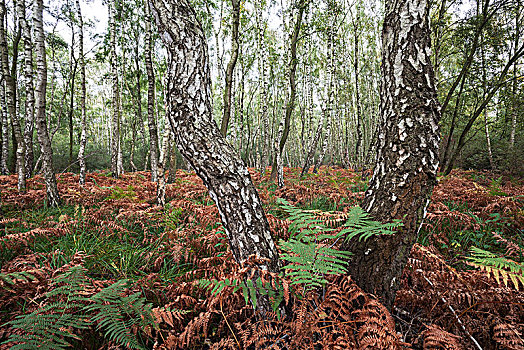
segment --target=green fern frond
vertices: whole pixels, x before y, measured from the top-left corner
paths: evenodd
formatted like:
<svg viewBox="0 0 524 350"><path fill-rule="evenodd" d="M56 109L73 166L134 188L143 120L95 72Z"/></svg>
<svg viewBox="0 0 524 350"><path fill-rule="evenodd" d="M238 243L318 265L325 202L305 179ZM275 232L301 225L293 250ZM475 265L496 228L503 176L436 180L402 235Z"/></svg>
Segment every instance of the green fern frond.
<svg viewBox="0 0 524 350"><path fill-rule="evenodd" d="M401 220L395 220L390 223L382 223L371 219L368 213L358 206L352 208L349 210L346 222L343 226L346 227L340 233L346 235L346 241L358 237L359 240L366 240L375 235L387 235L394 234L395 229L403 225Z"/></svg>
<svg viewBox="0 0 524 350"><path fill-rule="evenodd" d="M510 279L516 289L519 290L520 285L524 286L524 265L514 261L505 257L498 256L495 254L476 247L471 247L471 256L466 258L469 264L478 268L486 272L489 277L494 277L498 284L501 284L501 279L502 277L502 282L507 288L508 286Z"/></svg>
<svg viewBox="0 0 524 350"><path fill-rule="evenodd" d="M70 348L72 339L81 340L73 331L91 328L96 322L98 329L104 331L107 338L126 348L140 349L144 348L132 332L133 326L143 329L154 324L152 308L138 293L125 296L128 284L126 280L119 281L103 289L98 293L90 297L86 296L85 289L89 284L89 280L85 274L86 270L80 266L76 266L54 278L51 284L54 288L43 296L49 302L42 307L28 314L19 317L8 323L12 328L21 330L23 334L13 334L5 343L17 343L10 349L51 349L58 350Z"/></svg>

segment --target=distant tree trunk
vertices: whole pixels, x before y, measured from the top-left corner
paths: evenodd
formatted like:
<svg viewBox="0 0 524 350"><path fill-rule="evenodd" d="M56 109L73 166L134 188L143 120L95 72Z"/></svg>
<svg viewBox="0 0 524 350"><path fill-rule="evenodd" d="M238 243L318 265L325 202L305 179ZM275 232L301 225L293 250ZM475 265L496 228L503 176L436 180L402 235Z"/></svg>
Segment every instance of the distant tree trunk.
<svg viewBox="0 0 524 350"><path fill-rule="evenodd" d="M296 92L296 71L298 62L297 55L297 45L302 24L303 15L308 2L304 0L300 0L296 5L298 9L297 17L296 18L292 35L290 39L290 52L291 56L288 63L289 77L289 93L285 108L284 123L282 133L279 132L279 141L278 146L275 150L275 155L272 168L271 179L273 180L280 174L282 174L282 164L277 161L281 160L283 152L290 130L291 117L295 108ZM283 178L278 178L278 183L281 188L284 185Z"/></svg>
<svg viewBox="0 0 524 350"><path fill-rule="evenodd" d="M177 163L177 159L176 146L174 141L174 137L173 135L170 146L169 163L169 173L167 181L168 184L174 183L176 179Z"/></svg>
<svg viewBox="0 0 524 350"><path fill-rule="evenodd" d="M209 190L209 194L216 204L235 259L240 263L245 261L252 255L268 259L268 263L260 266L274 272L279 270L278 252L270 234L270 228L257 192L251 180L248 170L233 148L225 141L212 117L211 100L211 82L206 38L195 12L187 0L150 0L161 37L168 51L168 70L166 74L168 115L178 148L188 162ZM270 310L269 301L258 303L261 310Z"/></svg>
<svg viewBox="0 0 524 350"><path fill-rule="evenodd" d="M318 123L317 128L312 140L311 139L309 150L304 162L304 165L301 172L301 177L305 176L309 171L310 168L313 163L316 150L322 134L322 131L326 117L326 110L323 108L321 112L321 117Z"/></svg>
<svg viewBox="0 0 524 350"><path fill-rule="evenodd" d="M78 66L78 61L75 56L75 47L76 47L74 23L72 15L70 20L71 32L71 41L72 43L70 49L70 64L71 74L70 95L68 116L69 132L69 164L72 164L73 160L74 127L73 123L74 113L74 106L75 84L76 74Z"/></svg>
<svg viewBox="0 0 524 350"><path fill-rule="evenodd" d="M0 69L0 102L1 106L0 115L0 119L2 135L2 143L0 159L0 175L8 175L9 173L7 162L9 154L9 125L7 109L7 105L5 97L5 80L4 75L2 69Z"/></svg>
<svg viewBox="0 0 524 350"><path fill-rule="evenodd" d="M519 47L516 47L513 54L506 63L506 64L500 73L496 81L489 90L485 92L482 103L474 111L471 115L466 125L461 133L456 146L451 154L444 170L444 174L448 175L452 170L455 162L466 142L466 137L477 119L483 112L497 92L504 84L507 73L513 64L524 55L524 44Z"/></svg>
<svg viewBox="0 0 524 350"><path fill-rule="evenodd" d="M145 26L145 45L144 52L146 69L148 80L148 94L147 111L148 125L150 137L151 170L152 174L152 181L157 182L158 158L158 136L157 125L155 119L155 77L153 68L151 52L152 48L152 34L150 21L152 20L147 0L145 0L145 11L146 15Z"/></svg>
<svg viewBox="0 0 524 350"><path fill-rule="evenodd" d="M18 190L21 192L25 192L26 188L25 167L25 143L23 137L20 121L17 113L16 102L16 84L14 79L15 75L9 70L8 46L6 38L6 30L4 26L6 13L5 0L0 0L0 55L6 91L7 108L13 128L13 132L16 144L16 161L18 177ZM12 67L15 67L14 62Z"/></svg>
<svg viewBox="0 0 524 350"><path fill-rule="evenodd" d="M512 97L511 102L511 109L512 119L510 135L510 149L514 150L515 142L515 138L517 126L517 118L518 114L517 101L517 70L518 60L515 60L513 67ZM520 10L520 1L518 1L517 6L515 20L515 33L514 42L515 48L517 47L520 39L520 22L519 18Z"/></svg>
<svg viewBox="0 0 524 350"><path fill-rule="evenodd" d="M232 8L232 21L231 38L232 42L231 57L226 70L225 82L223 114L220 133L225 137L227 133L228 126L231 114L231 105L233 82L233 75L238 57L239 49L239 36L240 14L240 0L231 0Z"/></svg>
<svg viewBox="0 0 524 350"><path fill-rule="evenodd" d="M356 117L357 124L356 127L356 131L357 135L355 147L355 153L354 158L356 167L360 169L362 157L361 157L362 131L362 116L360 96L360 89L359 82L360 78L359 61L359 34L358 29L360 22L360 16L359 9L357 6L355 20L353 24L354 28L354 63L355 85L355 95Z"/></svg>
<svg viewBox="0 0 524 350"><path fill-rule="evenodd" d="M260 171L262 175L265 174L266 167L269 155L269 128L268 105L268 90L269 92L268 76L269 70L267 49L265 45L265 23L262 18L262 8L263 4L260 2L256 4L257 24L259 26L257 38L258 40L258 65L259 75L261 79L261 85L259 97L260 106L259 107L259 118L261 127L260 132L261 147L262 147L260 155Z"/></svg>
<svg viewBox="0 0 524 350"><path fill-rule="evenodd" d="M162 145L160 152L160 154L157 171L158 175L157 188L157 204L163 207L166 203L165 204L166 181L165 175L166 165L169 158L170 145L172 136L172 132L168 125L166 125L167 127L164 133Z"/></svg>
<svg viewBox="0 0 524 350"><path fill-rule="evenodd" d="M382 50L381 117L377 163L362 205L375 219L385 222L400 218L405 225L393 235L373 237L364 242L353 240L345 247L354 253L349 269L350 274L361 288L380 297L387 307L392 307L400 281L401 274L421 226L432 190L437 181L439 134L439 109L430 54L429 2L425 0L387 0L386 4L382 38Z"/></svg>
<svg viewBox="0 0 524 350"><path fill-rule="evenodd" d="M85 184L86 171L85 152L87 141L87 121L86 98L86 79L85 68L86 66L84 54L84 47L83 36L84 24L81 10L80 1L76 0L77 14L79 22L79 58L81 82L80 106L81 110L81 129L80 144L78 158L80 169L79 178L79 182L81 185Z"/></svg>
<svg viewBox="0 0 524 350"><path fill-rule="evenodd" d="M47 198L50 206L60 206L60 199L55 174L53 168L53 155L51 143L48 132L45 112L46 104L47 68L46 62L45 39L43 25L43 0L35 0L33 14L34 18L36 50L37 66L37 82L35 91L36 101L36 122L38 138L41 147L42 169L46 186Z"/></svg>
<svg viewBox="0 0 524 350"><path fill-rule="evenodd" d="M331 128L333 121L333 110L335 105L334 94L334 83L336 67L335 66L335 48L334 41L335 37L336 15L334 12L333 4L330 2L328 10L331 22L330 23L327 30L327 58L326 56L327 64L327 76L328 80L327 95L326 118L326 130L320 154L314 166L313 173L317 173L324 160L329 143L331 134Z"/></svg>
<svg viewBox="0 0 524 350"><path fill-rule="evenodd" d="M110 61L112 84L112 124L111 151L111 170L113 178L117 178L120 176L119 155L121 154L120 135L120 104L119 102L120 90L117 66L116 39L115 3L111 1L108 2L109 12L109 20L110 42L111 57Z"/></svg>
<svg viewBox="0 0 524 350"><path fill-rule="evenodd" d="M25 110L25 120L24 137L26 149L25 160L25 168L26 178L30 178L32 174L34 162L33 145L34 115L34 109L35 103L33 79L33 57L31 33L31 29L27 20L25 9L26 7L25 0L18 0L17 5L18 18L24 41L24 76L26 93Z"/></svg>
<svg viewBox="0 0 524 350"><path fill-rule="evenodd" d="M132 145L131 143L133 157L130 157L130 163L132 171L136 172L138 170L134 162L134 154L136 142L137 128L137 123L143 125L142 118L142 108L141 101L142 103L141 92L141 76L139 54L139 35L140 34L136 33L137 39L135 47L135 58L136 80L136 84L135 88L136 94L136 108L135 112L136 114L134 119L132 122Z"/></svg>

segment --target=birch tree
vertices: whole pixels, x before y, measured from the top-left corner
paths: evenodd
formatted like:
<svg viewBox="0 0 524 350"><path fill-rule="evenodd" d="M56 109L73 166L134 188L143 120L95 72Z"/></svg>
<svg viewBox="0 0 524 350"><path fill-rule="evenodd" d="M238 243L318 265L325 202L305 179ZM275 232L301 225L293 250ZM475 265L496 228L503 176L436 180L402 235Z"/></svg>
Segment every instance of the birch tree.
<svg viewBox="0 0 524 350"><path fill-rule="evenodd" d="M351 241L347 248L354 253L349 270L356 283L366 291L378 295L387 306L392 307L400 281L400 277L423 220L432 190L437 181L440 112L437 98L431 59L429 18L429 2L425 0L387 0L382 35L381 123L380 127L377 160L372 178L362 204L363 208L378 220L385 222L400 218L405 226L393 235L373 237L364 242Z"/></svg>
<svg viewBox="0 0 524 350"><path fill-rule="evenodd" d="M158 135L157 126L155 118L155 76L153 68L152 54L151 53L153 45L152 44L152 31L150 22L152 21L148 1L144 0L145 14L146 18L145 23L145 49L144 53L146 69L148 81L147 113L148 126L149 130L150 140L151 165L152 181L157 182L158 160Z"/></svg>
<svg viewBox="0 0 524 350"><path fill-rule="evenodd" d="M16 144L16 169L18 176L18 182L17 187L20 192L25 192L26 188L25 159L25 143L22 132L20 120L19 116L17 112L15 75L10 70L9 63L7 38L5 24L6 11L5 0L0 0L0 57L5 84L6 96L6 106L11 122ZM16 55L13 53L13 61L16 61Z"/></svg>
<svg viewBox="0 0 524 350"><path fill-rule="evenodd" d="M175 135L175 141L179 150L209 190L209 194L216 204L235 259L240 263L245 262L252 254L269 260L260 267L278 273L278 252L271 236L268 222L263 209L262 204L245 165L236 152L224 139L212 117L211 98L211 84L207 43L201 24L198 22L195 11L187 0L151 0L150 2L161 37L168 52L168 70L166 74L167 112L171 127ZM269 300L258 304L264 310L269 310Z"/></svg>
<svg viewBox="0 0 524 350"><path fill-rule="evenodd" d="M78 159L80 168L79 177L79 182L81 185L85 184L86 171L85 156L85 152L87 141L87 120L86 97L86 63L84 53L84 23L80 4L80 0L76 0L76 7L79 24L79 56L81 93L80 96L81 120L81 125L80 146L78 155Z"/></svg>
<svg viewBox="0 0 524 350"><path fill-rule="evenodd" d="M46 98L47 76L47 69L45 45L45 38L43 24L43 0L34 0L33 21L35 28L36 57L37 69L37 79L35 91L36 121L38 140L41 148L42 170L44 177L48 202L52 206L57 206L61 203L55 175L53 168L53 154L47 126L46 113Z"/></svg>

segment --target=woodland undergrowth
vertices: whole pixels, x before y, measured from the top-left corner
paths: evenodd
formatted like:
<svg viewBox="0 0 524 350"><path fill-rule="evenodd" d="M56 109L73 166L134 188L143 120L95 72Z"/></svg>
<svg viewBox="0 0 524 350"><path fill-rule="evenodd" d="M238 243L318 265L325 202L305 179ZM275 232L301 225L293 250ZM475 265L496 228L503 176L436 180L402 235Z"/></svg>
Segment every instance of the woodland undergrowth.
<svg viewBox="0 0 524 350"><path fill-rule="evenodd" d="M43 178L28 179L28 193L18 195L15 176L0 176L1 213L0 222L0 349L30 348L28 338L39 340L38 330L33 326L35 317L41 326L56 329L55 340L66 348L91 349L130 348L175 349L472 349L524 349L524 211L524 182L498 174L457 170L439 180L418 243L413 247L394 308L391 313L372 295L364 293L348 276L325 275L316 287L305 289L294 288L289 279L262 273L262 280L281 289L286 312L283 317L273 315L260 322L241 289L230 281L245 281L258 273L254 258L240 267L233 259L215 207L202 183L194 174L178 170L175 183L167 185L168 205L164 208L155 205L156 187L146 172L129 173L116 180L102 172L87 174L85 187L78 186L78 176L68 173L59 175L58 186L65 205L57 210L46 206ZM368 175L338 168L321 168L320 174L298 179L298 170L285 168L286 188L278 189L266 176L250 171L265 205L275 241L287 242L290 238L289 212L283 209L281 200L315 217L334 232L340 232L353 209L362 200ZM72 273L80 274L73 289L68 282ZM220 288L202 281L223 281ZM77 321L68 323L67 316Z"/></svg>

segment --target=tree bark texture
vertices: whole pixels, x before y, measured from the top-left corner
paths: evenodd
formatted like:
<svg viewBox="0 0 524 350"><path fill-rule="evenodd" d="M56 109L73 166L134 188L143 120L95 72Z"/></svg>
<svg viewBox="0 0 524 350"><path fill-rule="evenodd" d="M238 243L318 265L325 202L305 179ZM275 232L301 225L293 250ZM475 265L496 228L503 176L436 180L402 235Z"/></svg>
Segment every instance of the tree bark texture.
<svg viewBox="0 0 524 350"><path fill-rule="evenodd" d="M240 14L240 0L231 0L232 8L232 30L231 38L232 42L231 57L226 70L225 82L223 114L220 131L224 138L227 134L227 130L231 115L231 106L233 83L233 74L238 59L239 51L239 36Z"/></svg>
<svg viewBox="0 0 524 350"><path fill-rule="evenodd" d="M43 0L35 0L33 14L34 18L33 21L35 28L36 55L37 67L37 79L35 92L36 120L38 139L41 148L42 170L46 186L47 197L49 205L57 207L60 203L60 199L55 174L53 168L53 153L48 131L45 112L46 104L47 69L46 62L45 39L43 24Z"/></svg>
<svg viewBox="0 0 524 350"><path fill-rule="evenodd" d="M8 47L6 36L6 28L4 27L6 12L5 0L0 0L0 57L5 84L6 94L6 100L7 110L10 117L13 128L13 132L16 145L16 169L18 176L18 183L17 187L20 192L25 192L26 188L25 173L25 143L23 137L20 120L17 113L16 102L16 86L15 79L16 75L13 75L9 68ZM15 46L19 46L17 42ZM17 55L13 54L13 58ZM14 62L12 67L15 67Z"/></svg>
<svg viewBox="0 0 524 350"><path fill-rule="evenodd" d="M86 79L84 49L83 35L84 27L83 17L81 11L80 0L76 0L77 13L79 24L79 57L81 85L80 103L81 113L81 129L80 144L78 158L80 170L79 177L79 182L81 185L85 184L86 171L85 152L87 141L87 122L86 99Z"/></svg>
<svg viewBox="0 0 524 350"><path fill-rule="evenodd" d="M170 125L175 135L175 141L179 150L207 187L210 195L216 204L234 256L238 262L242 262L252 255L269 259L267 266L261 266L275 272L279 271L278 252L271 236L268 222L263 209L262 204L245 165L236 152L224 139L212 118L211 97L211 84L208 53L205 35L188 0L150 0L160 33L169 55L168 71L166 75L166 95Z"/></svg>
<svg viewBox="0 0 524 350"><path fill-rule="evenodd" d="M382 37L381 122L376 166L362 205L376 220L386 222L396 219L402 219L404 226L392 236L376 236L364 242L350 241L348 249L354 253L349 270L358 285L368 292L376 294L389 308L393 305L401 274L412 246L416 239L433 188L437 181L440 113L431 61L429 17L429 2L425 0L387 0Z"/></svg>
<svg viewBox="0 0 524 350"><path fill-rule="evenodd" d="M24 81L26 93L25 110L25 118L24 137L26 149L25 160L25 168L26 178L30 178L32 174L34 162L33 145L34 117L35 99L34 95L33 72L33 48L31 34L31 29L27 20L25 9L26 7L25 0L18 0L17 7L19 25L21 29L24 43Z"/></svg>
<svg viewBox="0 0 524 350"><path fill-rule="evenodd" d="M152 181L157 182L158 156L158 134L155 116L155 78L151 50L152 52L152 33L150 21L152 20L148 2L145 0L145 11L146 15L145 28L145 46L144 53L146 69L148 81L147 113L148 124L150 139L150 149Z"/></svg>

